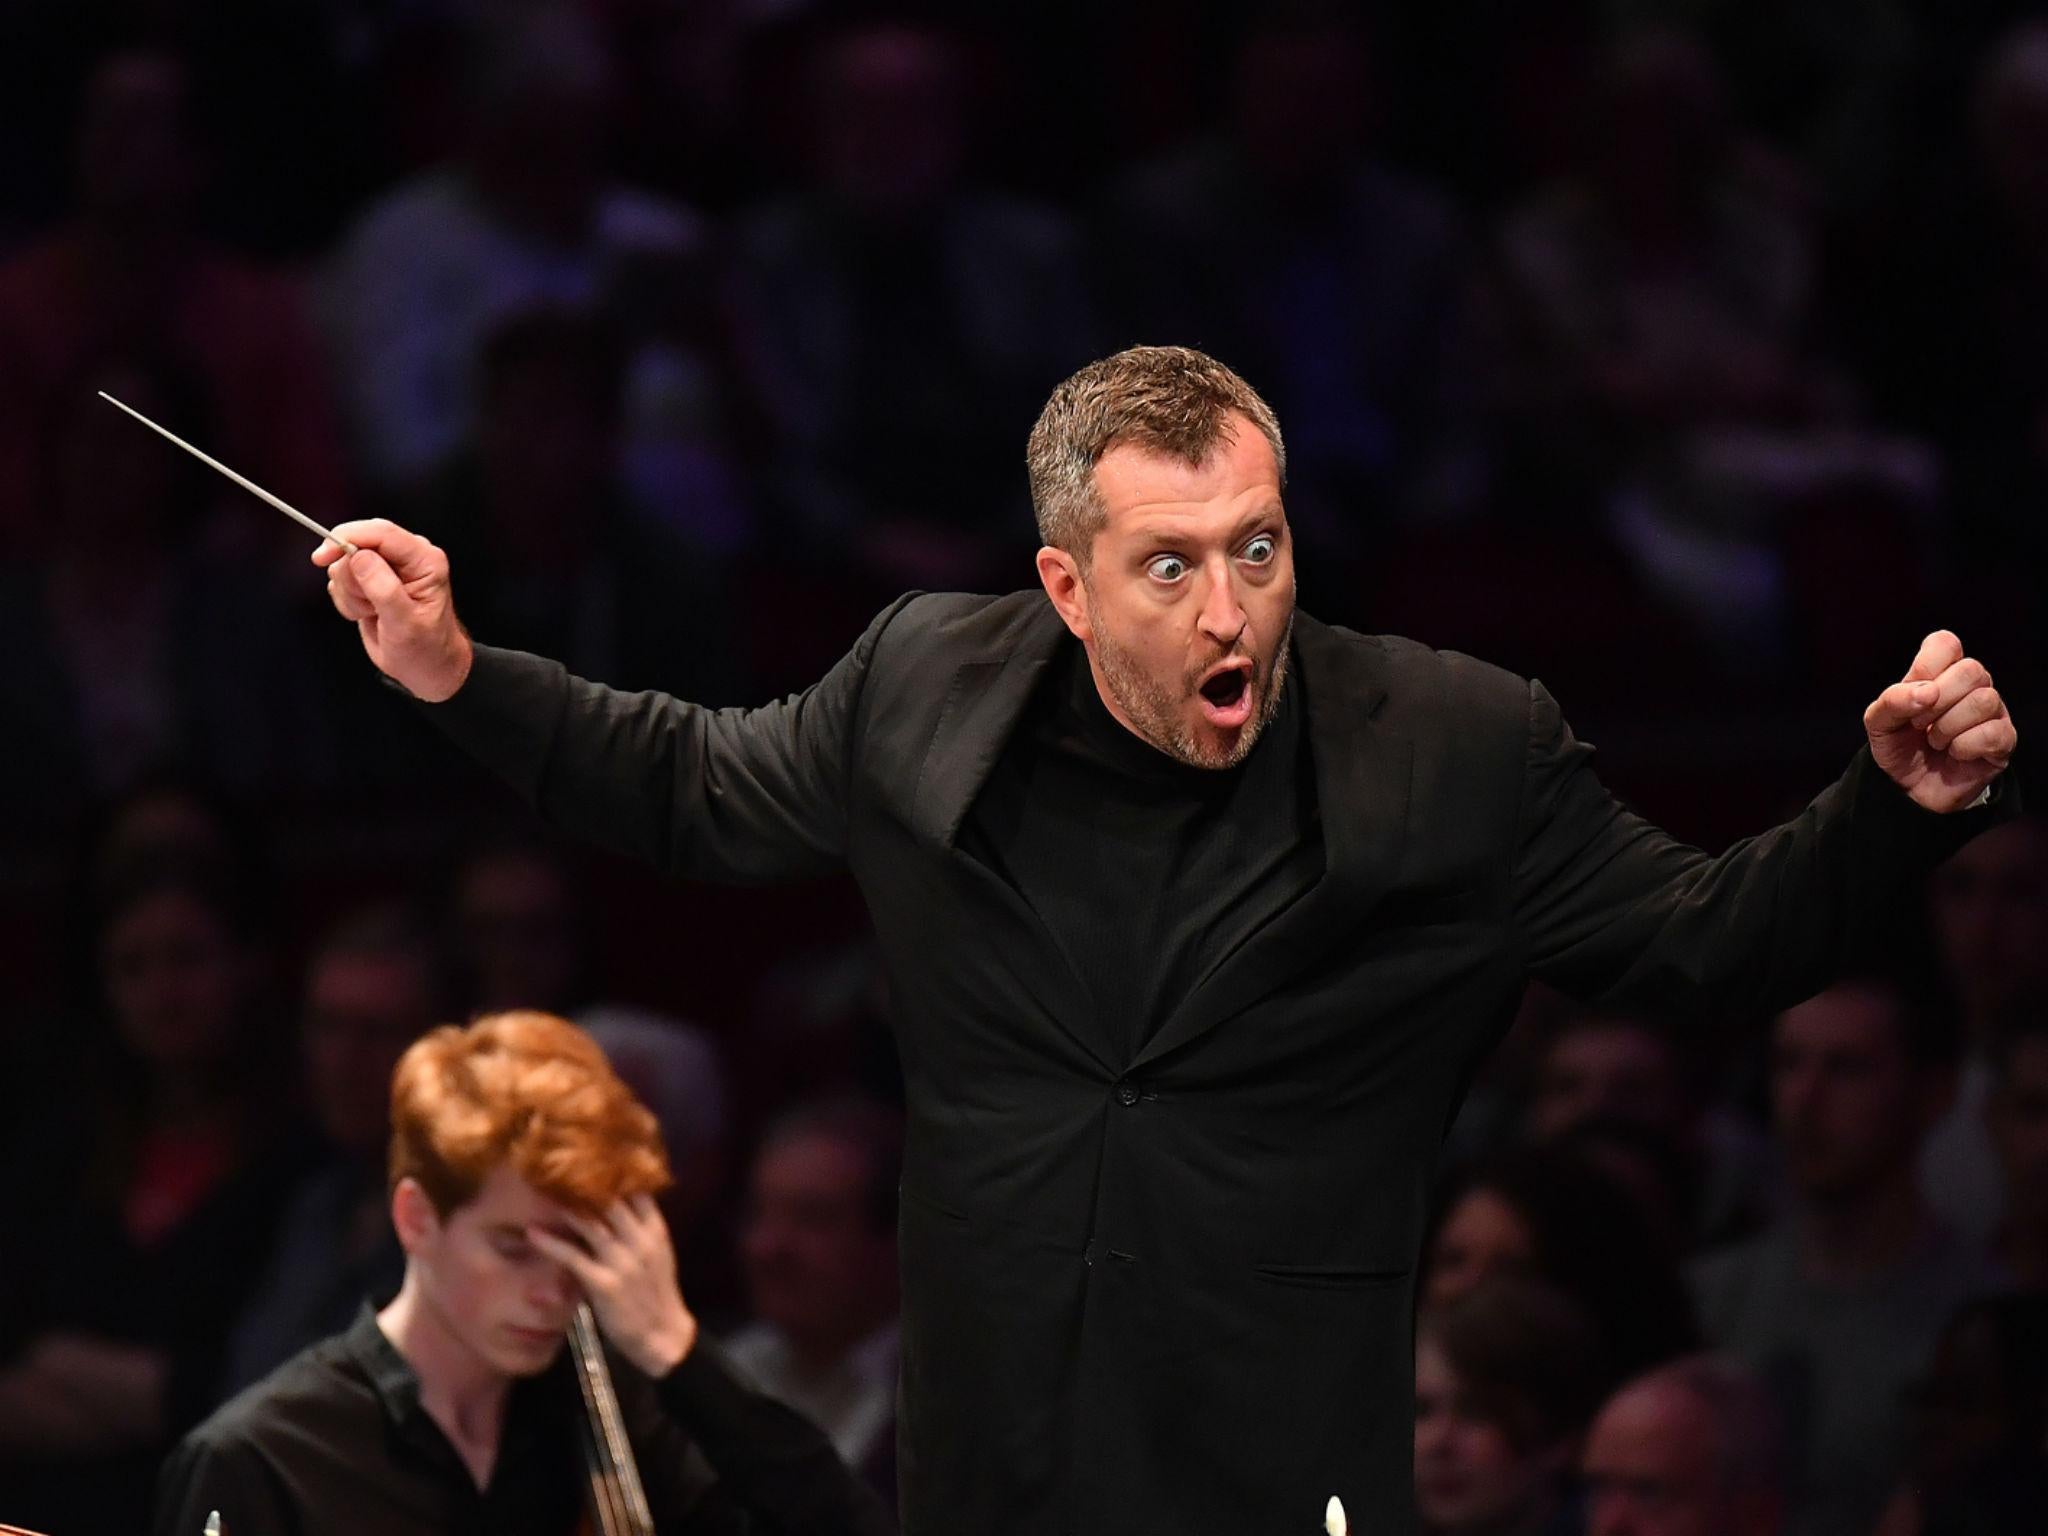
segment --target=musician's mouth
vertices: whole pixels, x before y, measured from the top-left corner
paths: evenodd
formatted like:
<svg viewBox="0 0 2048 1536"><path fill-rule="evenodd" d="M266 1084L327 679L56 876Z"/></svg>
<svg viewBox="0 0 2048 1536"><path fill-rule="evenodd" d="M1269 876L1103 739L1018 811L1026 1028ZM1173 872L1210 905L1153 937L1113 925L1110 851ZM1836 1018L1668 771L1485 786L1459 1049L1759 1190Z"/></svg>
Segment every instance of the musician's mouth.
<svg viewBox="0 0 2048 1536"><path fill-rule="evenodd" d="M506 1324L506 1332L522 1344L536 1347L560 1342L564 1336L563 1331L559 1329L529 1328Z"/></svg>

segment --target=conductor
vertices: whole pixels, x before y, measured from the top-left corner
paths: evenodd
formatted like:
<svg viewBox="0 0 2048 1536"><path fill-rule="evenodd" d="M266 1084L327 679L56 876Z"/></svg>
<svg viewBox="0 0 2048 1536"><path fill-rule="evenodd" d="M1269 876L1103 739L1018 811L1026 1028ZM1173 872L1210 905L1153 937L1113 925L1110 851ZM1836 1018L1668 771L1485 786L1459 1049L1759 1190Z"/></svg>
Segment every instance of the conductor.
<svg viewBox="0 0 2048 1536"><path fill-rule="evenodd" d="M710 711L658 694L618 694L539 658L474 644L457 619L446 558L429 542L384 521L348 523L314 557L374 663L551 821L687 879L757 883L849 869L862 888L887 960L910 1115L900 1208L903 1302L902 1517L908 1536L1311 1530L1336 1493L1360 1530L1412 1531L1412 1284L1434 1156L1478 1061L1503 1031L1530 976L1597 1006L1709 1019L1789 1007L1861 960L1917 876L2017 807L2004 774L2017 734L1985 668L1940 630L1864 711L1865 745L1800 814L1715 856L1677 842L1615 802L1544 687L1465 656L1328 626L1297 610L1281 430L1265 402L1229 368L1185 348L1147 346L1091 364L1056 388L1028 439L1039 587L1007 596L911 595L888 607L817 685L762 709Z"/></svg>

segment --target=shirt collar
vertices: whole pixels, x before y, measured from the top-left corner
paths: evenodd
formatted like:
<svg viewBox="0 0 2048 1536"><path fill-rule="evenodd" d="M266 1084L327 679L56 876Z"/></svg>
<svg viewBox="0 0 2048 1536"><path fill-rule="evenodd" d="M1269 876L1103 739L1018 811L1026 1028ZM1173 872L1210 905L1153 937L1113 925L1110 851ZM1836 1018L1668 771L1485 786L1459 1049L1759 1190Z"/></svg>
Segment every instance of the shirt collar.
<svg viewBox="0 0 2048 1536"><path fill-rule="evenodd" d="M363 1372L389 1420L404 1427L424 1418L417 1375L382 1329L374 1309L366 1303L343 1337L344 1350Z"/></svg>

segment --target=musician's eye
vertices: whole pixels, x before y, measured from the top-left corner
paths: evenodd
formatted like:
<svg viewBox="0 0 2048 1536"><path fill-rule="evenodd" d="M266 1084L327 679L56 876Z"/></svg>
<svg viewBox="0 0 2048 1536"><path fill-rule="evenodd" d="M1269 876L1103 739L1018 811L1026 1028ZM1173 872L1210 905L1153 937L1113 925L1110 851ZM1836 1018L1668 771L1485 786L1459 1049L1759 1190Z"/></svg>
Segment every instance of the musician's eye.
<svg viewBox="0 0 2048 1536"><path fill-rule="evenodd" d="M1166 584L1175 584L1185 576L1189 568L1187 562L1178 555L1167 554L1156 557L1147 567L1148 574L1154 579Z"/></svg>
<svg viewBox="0 0 2048 1536"><path fill-rule="evenodd" d="M522 1262L531 1257L534 1251L530 1242L522 1236L510 1233L498 1233L491 1236L490 1243L493 1251L500 1257L512 1262Z"/></svg>

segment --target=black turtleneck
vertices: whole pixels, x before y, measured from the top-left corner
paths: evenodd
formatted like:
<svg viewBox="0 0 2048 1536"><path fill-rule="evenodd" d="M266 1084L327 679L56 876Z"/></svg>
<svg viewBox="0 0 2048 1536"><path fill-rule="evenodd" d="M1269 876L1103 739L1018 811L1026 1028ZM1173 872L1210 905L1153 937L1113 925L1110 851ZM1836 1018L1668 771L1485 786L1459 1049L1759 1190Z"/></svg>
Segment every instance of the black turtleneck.
<svg viewBox="0 0 2048 1536"><path fill-rule="evenodd" d="M1100 696L1082 646L1070 639L1062 648L961 829L962 847L1010 881L1051 932L1096 1000L1098 1037L1113 1060L1131 1056L1214 966L1309 890L1322 873L1324 858L1309 754L1303 736L1298 681L1289 680L1278 712L1245 762L1226 770L1190 768L1143 741L1112 717Z"/></svg>

